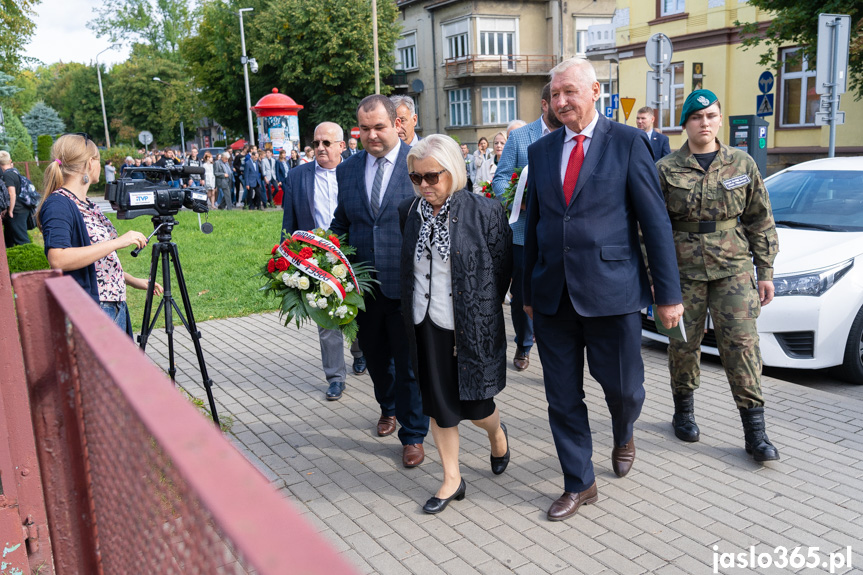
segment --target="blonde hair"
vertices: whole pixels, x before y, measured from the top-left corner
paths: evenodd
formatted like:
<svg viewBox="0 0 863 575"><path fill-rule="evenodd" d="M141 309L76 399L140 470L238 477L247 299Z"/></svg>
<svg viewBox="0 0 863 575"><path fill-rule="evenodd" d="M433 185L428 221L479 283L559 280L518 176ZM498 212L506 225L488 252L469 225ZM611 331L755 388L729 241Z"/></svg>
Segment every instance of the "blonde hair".
<svg viewBox="0 0 863 575"><path fill-rule="evenodd" d="M408 170L413 171L414 161L431 157L445 169L450 175L452 180L449 196L465 187L467 183L467 176L464 164L464 158L461 152L459 144L449 136L434 134L420 140L417 144L412 147L407 157ZM415 193L421 198L419 186L414 185Z"/></svg>
<svg viewBox="0 0 863 575"><path fill-rule="evenodd" d="M93 141L78 134L68 134L62 136L55 141L51 149L51 161L44 171L43 178L43 186L41 194L41 200L36 212L37 224L41 227L40 215L42 206L46 197L55 191L63 187L70 176L84 174L87 168L87 164L90 159L99 159L100 155L97 147Z"/></svg>

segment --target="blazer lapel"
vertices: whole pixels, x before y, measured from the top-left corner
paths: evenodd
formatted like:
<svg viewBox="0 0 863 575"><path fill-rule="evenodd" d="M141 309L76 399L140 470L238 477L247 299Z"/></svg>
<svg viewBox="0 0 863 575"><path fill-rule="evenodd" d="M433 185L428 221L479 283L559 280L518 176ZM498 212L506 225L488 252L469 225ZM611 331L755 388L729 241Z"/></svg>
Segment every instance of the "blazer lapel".
<svg viewBox="0 0 863 575"><path fill-rule="evenodd" d="M597 124L581 169L570 206L592 175L598 165L601 158L609 141L608 131L610 127L609 121L601 115Z"/></svg>
<svg viewBox="0 0 863 575"><path fill-rule="evenodd" d="M381 202L379 212L383 212L390 199L397 191L390 191L396 189L400 183L407 179L407 168L406 157L410 147L400 141L399 153L392 171L386 190L382 190L381 195Z"/></svg>
<svg viewBox="0 0 863 575"><path fill-rule="evenodd" d="M306 171L309 172L304 176L305 181L303 187L307 196L310 220L314 225L315 213L315 168Z"/></svg>

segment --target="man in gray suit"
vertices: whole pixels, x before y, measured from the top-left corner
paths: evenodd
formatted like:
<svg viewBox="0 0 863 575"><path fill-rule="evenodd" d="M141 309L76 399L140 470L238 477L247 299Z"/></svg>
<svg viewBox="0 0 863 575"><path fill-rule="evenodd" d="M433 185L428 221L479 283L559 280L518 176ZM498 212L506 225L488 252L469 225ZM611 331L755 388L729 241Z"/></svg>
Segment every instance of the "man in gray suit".
<svg viewBox="0 0 863 575"><path fill-rule="evenodd" d="M336 168L342 161L341 153L345 147L342 128L337 124L325 121L316 127L314 134L315 161L303 164L289 171L283 194L283 239L298 230L329 229L338 200L338 183L336 179ZM344 356L344 340L341 331L325 329L318 327L323 367L329 386L326 397L330 401L340 400L346 385L346 366ZM363 356L356 340L351 349L356 364Z"/></svg>
<svg viewBox="0 0 863 575"><path fill-rule="evenodd" d="M230 162L230 152L223 152L213 166L216 184L216 188L223 200L219 204L219 209L233 209L232 195L233 179L233 168Z"/></svg>

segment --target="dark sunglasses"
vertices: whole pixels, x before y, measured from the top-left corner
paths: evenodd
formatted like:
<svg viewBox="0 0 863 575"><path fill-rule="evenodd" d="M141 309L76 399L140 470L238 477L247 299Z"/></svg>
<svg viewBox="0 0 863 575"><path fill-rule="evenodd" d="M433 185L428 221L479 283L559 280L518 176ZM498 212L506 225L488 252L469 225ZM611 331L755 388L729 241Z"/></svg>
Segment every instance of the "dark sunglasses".
<svg viewBox="0 0 863 575"><path fill-rule="evenodd" d="M413 184L419 186L424 179L428 185L436 185L439 181L440 174L449 171L445 169L437 172L430 172L422 174L416 172L412 172L408 175Z"/></svg>
<svg viewBox="0 0 863 575"><path fill-rule="evenodd" d="M78 132L74 133L69 133L64 135L73 135L83 137L85 140L85 142L90 141L92 141L90 136L88 133L82 132Z"/></svg>
<svg viewBox="0 0 863 575"><path fill-rule="evenodd" d="M328 148L337 143L338 143L338 141L334 142L332 142L328 140L313 140L312 144L312 148L315 149L320 145L318 144L323 144L323 146Z"/></svg>

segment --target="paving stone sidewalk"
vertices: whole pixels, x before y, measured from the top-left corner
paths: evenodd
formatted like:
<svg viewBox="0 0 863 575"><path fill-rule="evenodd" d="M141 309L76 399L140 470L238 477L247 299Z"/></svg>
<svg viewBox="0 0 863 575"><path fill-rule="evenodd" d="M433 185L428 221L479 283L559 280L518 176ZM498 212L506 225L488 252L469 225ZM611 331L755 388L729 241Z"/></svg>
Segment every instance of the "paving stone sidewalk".
<svg viewBox="0 0 863 575"><path fill-rule="evenodd" d="M592 426L599 501L564 523L546 521L546 509L562 492L562 478L548 423L540 362L535 352L529 369L521 374L509 366L507 388L496 398L511 441L512 461L504 475L490 473L488 438L469 422L460 425L462 474L467 484L467 497L436 517L422 513L421 506L439 487L442 470L430 433L426 441L426 463L410 471L401 466L401 447L395 435L379 439L373 429L379 415L369 376L349 376L342 400L327 402L316 329L281 326L276 313L199 323L208 370L215 383L214 394L220 413L234 417L232 441L360 572L385 574L560 573L603 575L734 573L830 573L855 573L863 573L863 401L851 396L822 391L767 377L764 381L769 435L783 459L759 466L744 453L740 420L718 361L707 361L695 405L702 441L691 445L676 440L670 426L672 410L665 351L657 345L644 345L647 397L636 431L637 458L632 473L620 480L610 470L611 429L600 387L589 376L585 385ZM191 341L181 326L175 333L179 384L196 396L205 398ZM164 331L155 330L147 352L158 365L168 366ZM740 566L755 554L762 566ZM783 568L782 550L793 563ZM815 567L795 568L802 559Z"/></svg>

